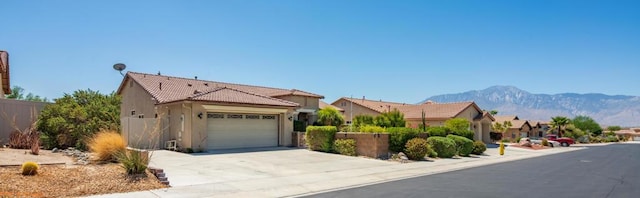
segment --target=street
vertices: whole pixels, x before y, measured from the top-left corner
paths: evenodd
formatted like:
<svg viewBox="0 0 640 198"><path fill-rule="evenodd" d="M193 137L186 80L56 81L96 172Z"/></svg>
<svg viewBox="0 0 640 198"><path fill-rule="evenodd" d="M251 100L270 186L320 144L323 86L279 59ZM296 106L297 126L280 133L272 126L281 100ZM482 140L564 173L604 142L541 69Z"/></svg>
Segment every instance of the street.
<svg viewBox="0 0 640 198"><path fill-rule="evenodd" d="M606 146L593 146L583 150L552 155L480 167L384 183L314 195L309 197L451 197L455 198L468 197L533 197L537 198L546 197L618 197L623 198L640 197L640 144L615 144Z"/></svg>

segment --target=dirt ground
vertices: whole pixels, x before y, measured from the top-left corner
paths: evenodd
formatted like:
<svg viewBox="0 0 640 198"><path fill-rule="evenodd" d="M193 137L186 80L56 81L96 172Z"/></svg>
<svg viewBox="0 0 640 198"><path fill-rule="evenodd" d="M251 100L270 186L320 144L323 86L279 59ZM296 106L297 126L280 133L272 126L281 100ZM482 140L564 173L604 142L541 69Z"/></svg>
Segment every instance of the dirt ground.
<svg viewBox="0 0 640 198"><path fill-rule="evenodd" d="M26 149L20 149L0 148L0 166L7 165L20 165L27 161L31 161L35 162L39 164L62 163L69 164L69 165L73 164L73 160L71 157L65 156L61 153L53 153L49 150L40 150L38 155L34 155L30 154L30 150Z"/></svg>

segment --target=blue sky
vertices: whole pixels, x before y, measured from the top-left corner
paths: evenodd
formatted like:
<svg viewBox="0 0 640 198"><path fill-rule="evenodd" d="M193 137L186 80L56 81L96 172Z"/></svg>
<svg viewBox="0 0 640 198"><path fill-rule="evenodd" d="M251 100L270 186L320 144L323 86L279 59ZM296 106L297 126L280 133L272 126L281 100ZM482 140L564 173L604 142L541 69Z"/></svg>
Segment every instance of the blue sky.
<svg viewBox="0 0 640 198"><path fill-rule="evenodd" d="M640 4L636 1L509 1L286 1L11 1L2 1L0 37L0 49L9 51L11 58L11 83L41 96L56 98L79 89L89 88L107 93L117 89L122 78L111 66L122 61L132 71L162 74L236 83L300 89L324 95L329 103L343 95L402 102L416 102L434 95L482 89L495 85L512 85L534 93L594 93L640 95Z"/></svg>

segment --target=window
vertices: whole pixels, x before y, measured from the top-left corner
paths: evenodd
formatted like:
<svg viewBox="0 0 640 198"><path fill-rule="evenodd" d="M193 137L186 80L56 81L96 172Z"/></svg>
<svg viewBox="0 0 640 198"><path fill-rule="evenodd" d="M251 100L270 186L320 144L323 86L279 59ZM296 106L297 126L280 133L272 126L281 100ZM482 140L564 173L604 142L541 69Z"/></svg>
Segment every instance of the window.
<svg viewBox="0 0 640 198"><path fill-rule="evenodd" d="M515 139L516 138L516 134L514 133L512 133L511 136L512 139Z"/></svg>
<svg viewBox="0 0 640 198"><path fill-rule="evenodd" d="M144 118L144 114L140 114L139 116L138 114L138 118Z"/></svg>
<svg viewBox="0 0 640 198"><path fill-rule="evenodd" d="M135 116L136 115L136 111L135 110L131 110L131 116Z"/></svg>
<svg viewBox="0 0 640 198"><path fill-rule="evenodd" d="M227 114L227 118L230 119L242 119L243 117L243 115L237 114Z"/></svg>
<svg viewBox="0 0 640 198"><path fill-rule="evenodd" d="M260 116L258 115L246 115L245 118L248 119L260 119Z"/></svg>
<svg viewBox="0 0 640 198"><path fill-rule="evenodd" d="M223 119L224 117L224 115L222 114L218 114L208 113L207 116L207 118L214 119Z"/></svg>
<svg viewBox="0 0 640 198"><path fill-rule="evenodd" d="M346 102L341 102L341 106L344 107L346 106Z"/></svg>
<svg viewBox="0 0 640 198"><path fill-rule="evenodd" d="M275 115L264 115L263 114L262 119L275 119Z"/></svg>

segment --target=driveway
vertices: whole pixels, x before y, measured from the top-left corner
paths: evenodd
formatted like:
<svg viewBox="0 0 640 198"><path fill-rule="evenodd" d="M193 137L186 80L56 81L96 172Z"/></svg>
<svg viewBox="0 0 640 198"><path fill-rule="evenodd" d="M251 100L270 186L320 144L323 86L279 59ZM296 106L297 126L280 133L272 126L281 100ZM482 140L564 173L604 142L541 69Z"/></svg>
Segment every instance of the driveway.
<svg viewBox="0 0 640 198"><path fill-rule="evenodd" d="M205 184L237 182L240 186L254 181L269 178L289 178L282 181L300 182L297 177L313 175L317 178L326 177L327 173L343 170L368 168L394 165L398 163L359 157L353 157L309 151L302 149L292 149L278 147L265 150L248 149L240 150L229 150L218 152L188 154L161 150L153 152L150 166L164 169L172 187ZM279 181L277 185L285 185ZM265 185L275 185L266 183Z"/></svg>

